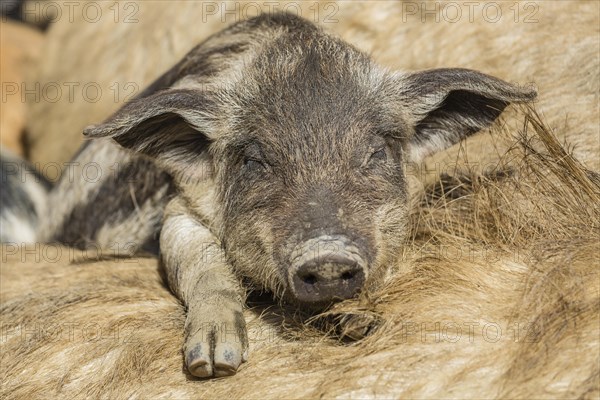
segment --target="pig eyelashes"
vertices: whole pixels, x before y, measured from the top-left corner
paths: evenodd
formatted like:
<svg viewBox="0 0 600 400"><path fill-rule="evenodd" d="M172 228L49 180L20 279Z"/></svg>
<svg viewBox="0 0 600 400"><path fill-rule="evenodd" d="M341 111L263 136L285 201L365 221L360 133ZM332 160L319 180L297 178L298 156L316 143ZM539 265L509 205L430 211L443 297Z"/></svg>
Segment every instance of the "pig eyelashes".
<svg viewBox="0 0 600 400"><path fill-rule="evenodd" d="M243 164L243 168L249 171L256 172L267 172L270 170L270 166L265 162L259 159L255 158L251 158L246 157L244 160Z"/></svg>
<svg viewBox="0 0 600 400"><path fill-rule="evenodd" d="M261 173L268 173L272 172L272 165L266 161L262 157L255 155L248 155L243 158L242 168L248 172ZM365 157L364 161L361 165L361 167L373 167L379 164L387 162L388 157L387 152L385 147L380 147L373 151Z"/></svg>
<svg viewBox="0 0 600 400"><path fill-rule="evenodd" d="M374 151L370 156L367 162L368 166L370 164L374 164L378 162L386 161L387 159L387 154L385 148L382 147Z"/></svg>
<svg viewBox="0 0 600 400"><path fill-rule="evenodd" d="M252 143L244 148L242 156L243 160L242 168L247 171L257 173L261 173L270 172L272 168L271 164L266 161L264 156L262 150L258 144Z"/></svg>
<svg viewBox="0 0 600 400"><path fill-rule="evenodd" d="M371 168L386 162L388 157L385 145L374 149L371 148L369 152L364 156L363 160L358 168L365 169Z"/></svg>

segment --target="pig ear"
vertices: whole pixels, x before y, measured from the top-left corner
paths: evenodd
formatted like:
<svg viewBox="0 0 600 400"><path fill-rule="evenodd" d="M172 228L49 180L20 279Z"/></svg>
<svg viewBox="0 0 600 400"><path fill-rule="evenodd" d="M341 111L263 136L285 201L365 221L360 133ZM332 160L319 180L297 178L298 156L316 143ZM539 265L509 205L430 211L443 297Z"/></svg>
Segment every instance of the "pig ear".
<svg viewBox="0 0 600 400"><path fill-rule="evenodd" d="M159 165L174 174L198 175L205 168L208 157L207 149L210 142L210 133L214 131L211 121L211 103L203 92L183 89L170 89L155 93L147 97L137 98L126 104L105 122L99 125L87 127L84 131L84 135L91 138L110 137L123 147L155 159Z"/></svg>
<svg viewBox="0 0 600 400"><path fill-rule="evenodd" d="M508 104L532 101L537 95L532 87L519 87L499 79L476 71L464 69L436 69L411 74L403 77L402 87L404 101L408 102L411 119L415 132L408 142L407 149L410 161L418 162L428 155L447 148L463 139L492 124Z"/></svg>

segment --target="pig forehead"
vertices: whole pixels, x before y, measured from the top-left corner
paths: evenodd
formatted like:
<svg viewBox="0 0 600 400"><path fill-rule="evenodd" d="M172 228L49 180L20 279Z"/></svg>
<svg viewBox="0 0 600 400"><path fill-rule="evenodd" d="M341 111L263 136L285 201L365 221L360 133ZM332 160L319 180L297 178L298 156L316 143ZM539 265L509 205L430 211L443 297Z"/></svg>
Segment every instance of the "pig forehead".
<svg viewBox="0 0 600 400"><path fill-rule="evenodd" d="M255 97L272 97L274 90L281 90L279 99L297 101L294 95L309 96L313 102L317 96L341 97L349 95L355 96L361 92L369 93L374 85L373 78L379 75L372 72L379 70L368 56L342 41L316 31L311 33L301 32L293 32L281 36L254 54L246 64L248 81L253 84L250 90Z"/></svg>
<svg viewBox="0 0 600 400"><path fill-rule="evenodd" d="M368 135L388 129L391 116L386 112L385 96L379 88L386 75L369 57L345 43L320 33L310 34L299 33L283 36L245 61L244 73L237 82L234 91L237 112L232 116L234 131L243 136L250 134L262 137L266 140L279 142L283 139L293 138L291 145L306 143L313 145L316 139L322 146L330 139L333 145L347 139L358 141Z"/></svg>
<svg viewBox="0 0 600 400"><path fill-rule="evenodd" d="M290 94L286 94L286 99L277 104L277 99L273 100L255 108L248 108L239 120L235 130L241 137L254 137L264 144L286 142L288 146L295 147L303 145L314 146L318 145L323 146L329 144L333 146L346 142L358 144L369 142L371 136L384 133L382 116L374 101L367 102L362 107L357 100L314 96L298 96L290 101Z"/></svg>
<svg viewBox="0 0 600 400"><path fill-rule="evenodd" d="M371 81L370 65L366 64L354 67L346 62L341 62L335 59L320 58L306 54L293 55L268 66L262 66L253 70L252 80L256 82L251 93L257 97L266 97L273 96L273 90L281 90L279 98L283 99L298 100L295 96L310 96L314 102L316 95L341 98L352 96L372 94L374 85Z"/></svg>
<svg viewBox="0 0 600 400"><path fill-rule="evenodd" d="M276 130L282 132L303 132L307 134L314 132L326 132L345 136L367 130L377 130L377 124L386 118L382 100L370 88L365 86L354 75L340 76L333 80L331 76L325 77L317 72L305 71L301 74L295 73L285 76L280 73L257 85L252 90L248 90L240 108L241 120L250 129L261 131L266 130Z"/></svg>
<svg viewBox="0 0 600 400"><path fill-rule="evenodd" d="M325 88L315 88L315 83L299 87L289 87L284 90L267 92L259 91L233 119L230 139L246 142L248 137L253 137L266 146L270 144L279 146L284 142L288 148L308 147L309 148L338 147L342 144L349 144L343 148L349 150L359 146L372 143L398 124L382 105L382 100L352 87L338 87L332 90Z"/></svg>

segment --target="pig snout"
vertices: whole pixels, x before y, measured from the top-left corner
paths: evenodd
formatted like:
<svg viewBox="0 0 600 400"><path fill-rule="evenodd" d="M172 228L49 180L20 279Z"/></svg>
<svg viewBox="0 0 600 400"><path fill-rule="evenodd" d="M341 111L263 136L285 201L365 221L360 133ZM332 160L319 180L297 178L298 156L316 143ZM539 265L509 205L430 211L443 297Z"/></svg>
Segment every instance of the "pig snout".
<svg viewBox="0 0 600 400"><path fill-rule="evenodd" d="M297 302L305 304L319 305L353 297L362 287L367 277L367 263L360 250L349 238L342 236L321 236L306 241L297 246L292 254L292 260L288 278L291 291L293 296Z"/></svg>

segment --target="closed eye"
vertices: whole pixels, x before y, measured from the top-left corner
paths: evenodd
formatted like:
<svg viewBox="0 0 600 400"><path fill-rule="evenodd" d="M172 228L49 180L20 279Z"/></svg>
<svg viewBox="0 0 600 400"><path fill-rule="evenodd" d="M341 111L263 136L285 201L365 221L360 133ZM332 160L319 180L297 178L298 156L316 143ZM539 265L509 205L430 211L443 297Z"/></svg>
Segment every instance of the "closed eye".
<svg viewBox="0 0 600 400"><path fill-rule="evenodd" d="M260 171L268 169L266 163L260 160L253 158L246 158L244 161L244 167L249 170L256 171Z"/></svg>
<svg viewBox="0 0 600 400"><path fill-rule="evenodd" d="M271 169L271 165L267 162L263 154L263 151L260 144L256 142L251 142L245 146L242 153L243 159L243 164L242 166L243 170L250 172L261 173L269 171Z"/></svg>
<svg viewBox="0 0 600 400"><path fill-rule="evenodd" d="M381 148L372 153L368 161L368 164L376 163L377 162L384 161L388 158L386 153L385 148Z"/></svg>

